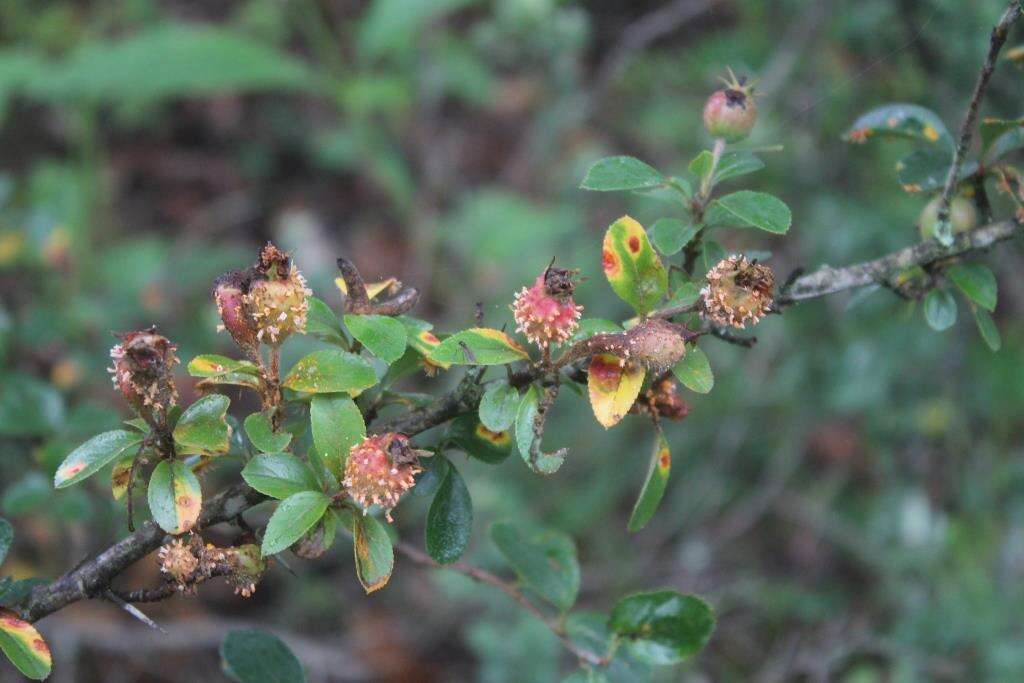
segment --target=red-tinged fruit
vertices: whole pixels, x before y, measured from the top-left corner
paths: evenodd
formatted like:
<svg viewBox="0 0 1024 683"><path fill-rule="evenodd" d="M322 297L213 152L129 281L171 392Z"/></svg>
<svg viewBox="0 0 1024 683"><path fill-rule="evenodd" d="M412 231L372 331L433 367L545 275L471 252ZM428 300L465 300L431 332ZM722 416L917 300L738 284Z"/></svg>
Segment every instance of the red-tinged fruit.
<svg viewBox="0 0 1024 683"><path fill-rule="evenodd" d="M214 297L222 323L219 329L227 330L235 342L242 348L246 350L254 349L258 343L256 326L254 321L247 311L245 297L250 284L248 275L241 271L233 271L218 278L214 284Z"/></svg>
<svg viewBox="0 0 1024 683"><path fill-rule="evenodd" d="M743 329L747 323L757 323L770 309L773 299L774 276L770 268L752 261L741 255L731 255L714 266L706 275L706 284L701 292L703 312L707 318L718 324Z"/></svg>
<svg viewBox="0 0 1024 683"><path fill-rule="evenodd" d="M146 330L131 332L121 335L122 342L112 348L110 354L114 364L110 369L114 386L120 390L125 399L136 412L151 424L164 422L168 410L177 404L178 394L173 378L173 367L180 362L175 354L176 346L157 332L155 326Z"/></svg>
<svg viewBox="0 0 1024 683"><path fill-rule="evenodd" d="M724 80L726 87L716 91L708 98L703 111L703 121L706 129L713 138L720 138L730 143L737 142L745 138L749 135L757 120L757 108L753 98L753 87L742 77L737 79L730 69L729 78Z"/></svg>
<svg viewBox="0 0 1024 683"><path fill-rule="evenodd" d="M414 476L423 470L419 465L419 457L429 455L429 452L418 450L411 446L407 437L401 434L387 433L367 437L360 443L352 447L347 460L343 482L350 496L364 508L376 505L383 507L388 521L392 521L390 512L398 503L402 495L415 484Z"/></svg>
<svg viewBox="0 0 1024 683"><path fill-rule="evenodd" d="M572 296L575 284L573 272L565 269L550 267L538 276L532 286L523 288L515 297L512 307L518 332L524 333L528 340L543 348L566 342L577 330L583 307L576 304Z"/></svg>

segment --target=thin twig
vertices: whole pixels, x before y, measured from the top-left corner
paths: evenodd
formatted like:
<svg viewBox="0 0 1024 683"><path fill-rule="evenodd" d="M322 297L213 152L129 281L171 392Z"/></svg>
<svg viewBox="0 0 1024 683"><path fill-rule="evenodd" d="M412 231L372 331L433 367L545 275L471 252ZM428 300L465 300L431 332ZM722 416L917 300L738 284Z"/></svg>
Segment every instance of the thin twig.
<svg viewBox="0 0 1024 683"><path fill-rule="evenodd" d="M605 666L612 660L606 655L600 655L577 645L569 638L564 627L557 618L547 615L534 605L518 587L492 573L464 562L457 562L445 565L439 564L428 555L409 543L399 542L395 547L397 551L418 565L432 568L451 570L477 581L497 588L546 625L559 640L565 648L581 661L594 666Z"/></svg>
<svg viewBox="0 0 1024 683"><path fill-rule="evenodd" d="M1020 18L1022 11L1021 0L1012 0L991 32L989 50L980 72L964 119L959 130L959 140L944 184L938 216L941 225L948 225L952 195L957 184L959 173L970 147L981 99L984 95L995 66L998 55L1006 40L1010 26Z"/></svg>

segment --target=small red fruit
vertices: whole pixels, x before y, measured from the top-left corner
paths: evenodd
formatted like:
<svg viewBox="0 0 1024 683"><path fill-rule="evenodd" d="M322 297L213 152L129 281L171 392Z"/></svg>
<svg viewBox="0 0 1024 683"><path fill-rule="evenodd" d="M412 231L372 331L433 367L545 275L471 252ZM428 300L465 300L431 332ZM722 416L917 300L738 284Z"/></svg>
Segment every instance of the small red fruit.
<svg viewBox="0 0 1024 683"><path fill-rule="evenodd" d="M730 69L728 79L723 79L727 87L716 91L708 98L703 111L703 121L706 129L713 138L721 138L730 143L737 142L745 138L749 135L757 120L757 108L752 95L753 86L746 83L746 78L737 79Z"/></svg>
<svg viewBox="0 0 1024 683"><path fill-rule="evenodd" d="M109 369L115 387L119 389L130 406L150 424L163 422L169 409L177 404L178 394L173 378L172 369L179 361L175 354L176 346L165 337L157 333L155 326L145 330L131 332L121 335L122 342L114 346L110 353L114 365Z"/></svg>
<svg viewBox="0 0 1024 683"><path fill-rule="evenodd" d="M572 296L575 285L575 275L573 271L559 268L550 267L537 277L533 285L528 288L524 287L515 297L512 307L518 331L524 333L528 340L543 348L567 341L577 329L583 307L576 304Z"/></svg>

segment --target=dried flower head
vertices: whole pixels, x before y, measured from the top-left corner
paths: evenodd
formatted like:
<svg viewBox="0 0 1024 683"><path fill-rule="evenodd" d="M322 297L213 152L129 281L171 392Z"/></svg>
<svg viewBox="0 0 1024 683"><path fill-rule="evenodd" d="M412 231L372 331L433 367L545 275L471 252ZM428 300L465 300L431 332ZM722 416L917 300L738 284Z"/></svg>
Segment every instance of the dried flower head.
<svg viewBox="0 0 1024 683"><path fill-rule="evenodd" d="M161 422L165 419L167 410L177 404L178 394L173 378L172 369L179 361L175 354L176 346L157 332L155 326L146 330L131 332L121 335L122 342L112 348L110 354L114 364L110 369L114 386L120 390L128 403L149 423Z"/></svg>
<svg viewBox="0 0 1024 683"><path fill-rule="evenodd" d="M706 274L707 283L701 293L704 312L707 317L718 324L744 328L747 322L756 323L769 311L773 298L774 277L770 268L747 259L741 255L731 255L717 264Z"/></svg>
<svg viewBox="0 0 1024 683"><path fill-rule="evenodd" d="M235 593L247 598L252 596L267 567L267 562L256 544L246 544L224 550L224 559L232 565L232 571L226 575L227 582L234 587Z"/></svg>
<svg viewBox="0 0 1024 683"><path fill-rule="evenodd" d="M176 538L160 548L157 554L161 572L170 580L177 584L178 589L183 592L189 589L200 569L200 558L196 555L191 540L187 541L180 538Z"/></svg>
<svg viewBox="0 0 1024 683"><path fill-rule="evenodd" d="M352 447L347 461L343 483L351 497L365 508L375 504L384 507L388 521L392 520L390 512L397 504L402 495L414 485L414 476L423 470L419 465L419 457L429 455L429 452L413 449L405 435L391 433L366 437L363 442Z"/></svg>
<svg viewBox="0 0 1024 683"><path fill-rule="evenodd" d="M655 417L673 420L681 420L689 414L689 404L678 395L678 386L676 381L670 377L664 377L659 380L654 381L641 397L637 399L630 412L641 414L649 414Z"/></svg>
<svg viewBox="0 0 1024 683"><path fill-rule="evenodd" d="M532 286L523 288L515 297L512 307L518 331L524 333L527 339L542 348L567 341L577 329L583 307L576 304L572 296L575 285L575 273L565 269L550 267L538 276Z"/></svg>
<svg viewBox="0 0 1024 683"><path fill-rule="evenodd" d="M272 345L278 345L294 332L301 332L305 330L308 307L308 298L312 293L303 277L287 253L281 251L269 242L261 252L248 292L244 294L243 301L259 340Z"/></svg>

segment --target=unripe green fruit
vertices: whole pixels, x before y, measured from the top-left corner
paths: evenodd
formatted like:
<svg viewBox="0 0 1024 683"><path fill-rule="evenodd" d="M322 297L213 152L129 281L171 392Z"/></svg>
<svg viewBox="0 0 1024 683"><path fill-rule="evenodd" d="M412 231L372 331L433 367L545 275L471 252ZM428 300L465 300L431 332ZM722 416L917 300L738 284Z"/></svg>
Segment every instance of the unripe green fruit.
<svg viewBox="0 0 1024 683"><path fill-rule="evenodd" d="M950 201L950 221L952 233L957 234L967 232L978 225L978 213L972 201L962 196L957 196ZM939 223L939 211L941 204L941 197L937 197L928 203L922 212L918 225L922 240L934 239Z"/></svg>
<svg viewBox="0 0 1024 683"><path fill-rule="evenodd" d="M739 87L729 87L715 92L708 98L703 111L703 122L710 135L715 138L721 138L730 143L738 142L749 135L757 120L757 107L747 88Z"/></svg>

